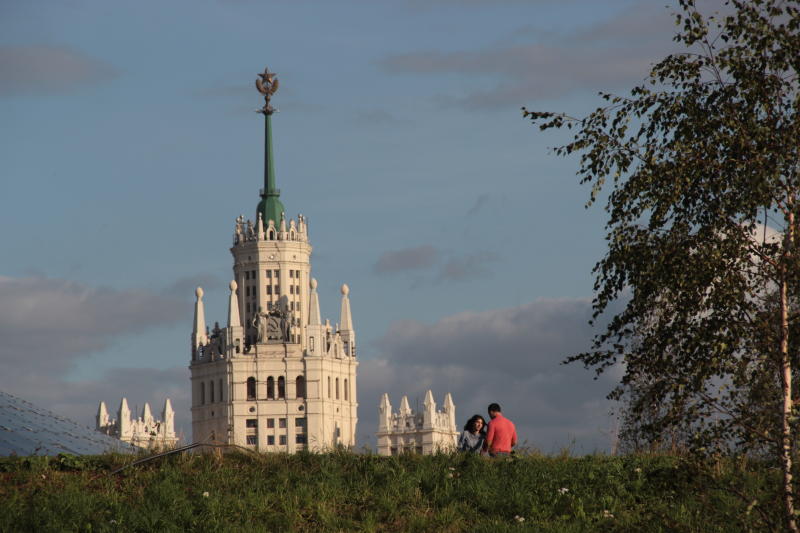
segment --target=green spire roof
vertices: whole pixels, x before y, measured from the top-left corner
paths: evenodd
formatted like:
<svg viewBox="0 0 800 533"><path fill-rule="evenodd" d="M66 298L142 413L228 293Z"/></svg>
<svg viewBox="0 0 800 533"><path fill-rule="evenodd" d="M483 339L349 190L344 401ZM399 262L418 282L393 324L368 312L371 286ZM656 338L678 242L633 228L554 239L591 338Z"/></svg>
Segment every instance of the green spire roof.
<svg viewBox="0 0 800 533"><path fill-rule="evenodd" d="M265 227L267 227L269 220L273 220L276 227L279 226L281 215L285 210L280 198L280 190L276 188L276 182L274 166L274 158L272 146L271 117L272 113L264 113L265 119L265 133L264 188L261 193L262 200L258 203L256 218L260 212Z"/></svg>

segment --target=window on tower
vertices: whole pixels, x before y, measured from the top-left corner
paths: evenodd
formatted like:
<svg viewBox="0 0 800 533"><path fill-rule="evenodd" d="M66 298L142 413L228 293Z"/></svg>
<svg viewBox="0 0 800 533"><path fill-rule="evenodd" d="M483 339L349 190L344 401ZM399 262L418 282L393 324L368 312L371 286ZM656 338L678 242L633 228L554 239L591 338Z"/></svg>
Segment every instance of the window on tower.
<svg viewBox="0 0 800 533"><path fill-rule="evenodd" d="M275 441L274 437L273 435L269 435L268 437L267 435L267 445L274 445Z"/></svg>
<svg viewBox="0 0 800 533"><path fill-rule="evenodd" d="M271 279L272 277L272 271L273 270L269 269L267 270L266 271L266 277Z"/></svg>
<svg viewBox="0 0 800 533"><path fill-rule="evenodd" d="M215 399L214 388L214 382L212 379L209 383L209 387L210 403L214 403Z"/></svg>
<svg viewBox="0 0 800 533"><path fill-rule="evenodd" d="M218 382L219 385L218 390L218 398L220 402L224 401L223 396L223 380L220 378Z"/></svg>
<svg viewBox="0 0 800 533"><path fill-rule="evenodd" d="M285 435L280 435L279 438L279 444L285 446L287 443L287 436Z"/></svg>
<svg viewBox="0 0 800 533"><path fill-rule="evenodd" d="M292 278L294 278L294 270L292 270L290 269L289 273L289 277Z"/></svg>
<svg viewBox="0 0 800 533"><path fill-rule="evenodd" d="M257 445L257 435L247 435L246 438L246 444L249 445Z"/></svg>
<svg viewBox="0 0 800 533"><path fill-rule="evenodd" d="M349 394L348 379L344 379L344 400L347 401L349 400Z"/></svg>
<svg viewBox="0 0 800 533"><path fill-rule="evenodd" d="M267 285L266 288L266 293L267 295L271 295L272 293L272 287L271 285Z"/></svg>
<svg viewBox="0 0 800 533"><path fill-rule="evenodd" d="M256 400L256 381L254 377L249 377L246 382L247 394L247 400Z"/></svg>
<svg viewBox="0 0 800 533"><path fill-rule="evenodd" d="M275 427L275 419L273 418L268 418L267 421L267 428L271 429Z"/></svg>
<svg viewBox="0 0 800 533"><path fill-rule="evenodd" d="M205 383L201 381L200 386L200 404L203 405L205 404Z"/></svg>
<svg viewBox="0 0 800 533"><path fill-rule="evenodd" d="M338 376L335 380L335 399L339 400L340 398L340 394L339 379Z"/></svg>
<svg viewBox="0 0 800 533"><path fill-rule="evenodd" d="M267 396L266 394L267 399L274 399L275 397L274 384L274 379L271 375L267 380Z"/></svg>
<svg viewBox="0 0 800 533"><path fill-rule="evenodd" d="M283 376L279 376L281 377L278 377L278 399L284 399L285 397L285 379Z"/></svg>
<svg viewBox="0 0 800 533"><path fill-rule="evenodd" d="M303 376L298 376L296 379L296 398L305 398L305 381Z"/></svg>
<svg viewBox="0 0 800 533"><path fill-rule="evenodd" d="M286 428L287 426L287 419L285 418L279 418L279 428Z"/></svg>

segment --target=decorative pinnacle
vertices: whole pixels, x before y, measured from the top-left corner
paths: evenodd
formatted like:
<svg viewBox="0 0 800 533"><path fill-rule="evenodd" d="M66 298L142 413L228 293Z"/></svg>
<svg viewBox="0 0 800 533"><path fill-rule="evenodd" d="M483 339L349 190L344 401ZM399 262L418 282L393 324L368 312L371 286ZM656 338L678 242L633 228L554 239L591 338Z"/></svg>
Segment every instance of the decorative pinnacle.
<svg viewBox="0 0 800 533"><path fill-rule="evenodd" d="M259 74L255 82L257 90L265 97L265 106L257 112L267 115L270 115L274 113L275 109L271 106L270 101L272 96L277 90L279 86L279 81L275 72L271 72L266 67L264 72Z"/></svg>

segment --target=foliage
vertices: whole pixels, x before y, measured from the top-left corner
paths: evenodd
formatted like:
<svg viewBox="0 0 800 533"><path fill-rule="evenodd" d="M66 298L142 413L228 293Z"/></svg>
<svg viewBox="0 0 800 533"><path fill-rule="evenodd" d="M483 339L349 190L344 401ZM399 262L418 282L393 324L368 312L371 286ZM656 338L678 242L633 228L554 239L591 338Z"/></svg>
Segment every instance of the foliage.
<svg viewBox="0 0 800 533"><path fill-rule="evenodd" d="M694 451L704 453L732 452L767 453L783 468L784 520L794 530L792 455L798 423L796 408L798 368L798 293L797 214L800 189L800 93L797 86L800 67L800 13L796 0L729 0L722 15L702 16L691 0L679 0L677 42L686 50L658 61L643 84L632 89L628 97L602 94L607 104L580 120L561 113L523 111L542 129L568 127L576 131L573 141L554 150L561 156L581 152L579 177L592 186L590 204L610 179L607 231L608 253L595 265L595 319L617 300L625 300L624 310L612 317L590 351L569 358L601 371L624 362L624 378L611 397L629 396L629 431L659 446L668 435L677 435Z"/></svg>
<svg viewBox="0 0 800 533"><path fill-rule="evenodd" d="M0 459L0 531L314 531L456 532L469 531L746 531L763 526L762 515L773 516L778 508L773 486L777 473L756 462L726 461L700 468L677 457L661 455L568 457L522 456L497 460L462 454L423 456L382 457L341 452L328 454L269 455L247 454L172 456L112 473L127 459L122 456L83 458L82 469L63 469L59 459Z"/></svg>

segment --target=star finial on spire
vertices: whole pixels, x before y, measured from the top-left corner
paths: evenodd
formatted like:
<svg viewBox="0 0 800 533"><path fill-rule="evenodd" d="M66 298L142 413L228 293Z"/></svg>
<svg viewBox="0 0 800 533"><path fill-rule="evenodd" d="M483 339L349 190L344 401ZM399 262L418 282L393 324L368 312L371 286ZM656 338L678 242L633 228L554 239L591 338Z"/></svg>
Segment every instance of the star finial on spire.
<svg viewBox="0 0 800 533"><path fill-rule="evenodd" d="M265 104L263 108L257 111L266 115L271 115L276 110L271 106L270 101L272 96L277 90L279 86L279 82L276 73L270 72L267 67L263 73L258 74L259 78L256 79L256 88L265 97Z"/></svg>

